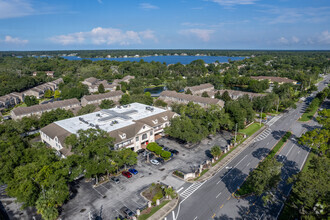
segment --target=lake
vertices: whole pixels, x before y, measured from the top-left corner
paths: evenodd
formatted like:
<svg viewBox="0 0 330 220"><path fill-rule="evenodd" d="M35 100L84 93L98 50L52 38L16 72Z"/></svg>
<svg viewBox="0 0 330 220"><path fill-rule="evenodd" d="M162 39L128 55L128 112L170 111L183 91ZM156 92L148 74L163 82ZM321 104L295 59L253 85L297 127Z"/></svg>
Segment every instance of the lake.
<svg viewBox="0 0 330 220"><path fill-rule="evenodd" d="M118 61L122 62L125 61L129 61L133 62L134 61L138 62L142 59L146 62L153 62L151 61L159 62L163 63L164 62L167 64L175 64L179 62L182 64L188 64L195 60L202 59L200 60L204 60L205 63L215 63L213 62L218 61L221 63L225 63L231 60L233 61L246 59L248 57L238 57L216 56L176 56L172 55L174 56L153 56L139 57L117 58L81 58L77 56L61 56L64 58L70 60L79 60L88 59L94 61L107 60Z"/></svg>
<svg viewBox="0 0 330 220"><path fill-rule="evenodd" d="M150 92L151 96L154 97L159 97L160 93L166 89L166 87L164 86L159 86L157 87L150 88L146 88L145 87L144 92Z"/></svg>

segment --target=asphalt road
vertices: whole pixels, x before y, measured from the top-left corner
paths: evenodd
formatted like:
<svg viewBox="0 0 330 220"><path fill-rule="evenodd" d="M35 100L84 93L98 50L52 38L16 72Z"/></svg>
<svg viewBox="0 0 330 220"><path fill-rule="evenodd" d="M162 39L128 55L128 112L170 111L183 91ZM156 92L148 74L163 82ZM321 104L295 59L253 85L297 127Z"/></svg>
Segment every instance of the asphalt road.
<svg viewBox="0 0 330 220"><path fill-rule="evenodd" d="M181 200L177 208L164 219L169 220L195 220L218 219L239 219L243 218L248 219L275 219L283 206L283 201L291 189L291 186L285 184L285 180L291 175L299 171L304 163L308 154L308 149L298 145L295 140L291 140L285 145L280 153L283 157L284 166L283 179L280 186L280 190L276 195L277 201L268 207L263 207L260 198L250 198L243 200L238 200L232 197L232 193L242 184L250 171L254 169L263 158L267 155L270 150L280 139L285 132L289 130L293 132L294 136L298 137L310 127L297 121L312 98L310 97L298 105L296 109L292 109L268 123L269 129L260 134L253 143L244 150L226 166L228 167L221 170L209 180L199 183L187 184L179 190ZM319 83L318 88L320 92L325 86L324 81L329 82L329 76L327 76L323 82ZM314 92L311 96L315 96L317 92Z"/></svg>

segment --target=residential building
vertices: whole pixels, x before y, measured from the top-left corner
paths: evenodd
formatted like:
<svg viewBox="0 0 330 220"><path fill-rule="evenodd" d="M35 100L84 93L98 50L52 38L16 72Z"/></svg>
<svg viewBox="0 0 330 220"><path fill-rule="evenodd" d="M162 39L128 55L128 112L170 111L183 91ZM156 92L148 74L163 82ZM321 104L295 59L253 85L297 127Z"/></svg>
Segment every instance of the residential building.
<svg viewBox="0 0 330 220"><path fill-rule="evenodd" d="M85 106L89 104L95 104L99 105L104 100L111 100L115 102L115 103L119 102L120 98L122 97L123 93L122 91L112 91L114 92L109 92L101 94L93 95L85 95L81 100L82 107L83 106Z"/></svg>
<svg viewBox="0 0 330 220"><path fill-rule="evenodd" d="M23 92L22 92L25 96L27 95L32 96L30 95L34 96L39 99L43 97L45 92L48 90L56 91L54 90L58 89L58 85L64 81L62 80L64 79L60 78L53 81L42 84L32 88Z"/></svg>
<svg viewBox="0 0 330 220"><path fill-rule="evenodd" d="M170 91L166 90L168 91L164 91L160 94L159 98L170 104L171 103L178 103L187 104L190 102L201 105L203 107L207 107L213 104L214 105L219 105L220 107L224 107L224 102L221 100L210 98L209 98L198 96L191 95L182 93L178 93L174 91Z"/></svg>
<svg viewBox="0 0 330 220"><path fill-rule="evenodd" d="M91 128L105 130L111 137L115 138L114 145L115 149L130 148L135 151L146 148L147 144L154 141L163 135L164 128L170 124L171 118L175 117L176 113L156 107L153 107L138 103L133 103L125 106L119 106L109 109L104 109L100 111L59 121L53 123L41 129L40 134L42 142L43 142L57 150L62 157L65 157L71 154L70 149L66 148L64 141L66 137L72 134L77 134L79 130L86 130Z"/></svg>
<svg viewBox="0 0 330 220"><path fill-rule="evenodd" d="M112 83L117 85L121 83L122 82L124 82L129 83L131 79L135 79L135 77L130 75L128 75L126 76L121 79L116 79L113 81L114 82Z"/></svg>
<svg viewBox="0 0 330 220"><path fill-rule="evenodd" d="M91 77L86 79L81 83L88 86L88 89L90 93L98 92L98 88L100 84L103 84L105 91L115 91L116 87L116 85L112 84L110 84L105 80L102 81L94 77Z"/></svg>
<svg viewBox="0 0 330 220"><path fill-rule="evenodd" d="M47 76L53 78L54 74L54 71L47 71L45 72Z"/></svg>
<svg viewBox="0 0 330 220"><path fill-rule="evenodd" d="M204 92L210 92L214 90L214 86L212 84L208 83L204 84L202 84L197 86L187 87L183 90L186 92L187 92L188 88L192 93L192 95L200 95Z"/></svg>
<svg viewBox="0 0 330 220"><path fill-rule="evenodd" d="M252 76L249 78L254 79L259 81L264 80L269 80L270 83L272 83L276 82L280 84L287 83L297 84L297 81L289 79L285 77L280 77L264 76Z"/></svg>
<svg viewBox="0 0 330 220"><path fill-rule="evenodd" d="M34 115L39 116L43 115L42 114L42 113L57 109L57 108L66 109L66 110L78 108L80 107L80 103L78 99L74 98L75 99L71 99L60 101L56 101L51 103L36 105L28 107L20 107L16 108L11 111L11 115L12 119L16 120L21 119L24 117L29 117Z"/></svg>
<svg viewBox="0 0 330 220"><path fill-rule="evenodd" d="M21 93L14 92L0 97L0 109L3 109L12 107L22 102L24 97L25 96Z"/></svg>
<svg viewBox="0 0 330 220"><path fill-rule="evenodd" d="M220 95L224 95L222 94L227 91L229 96L230 96L231 99L235 100L245 95L248 95L250 99L252 99L256 97L266 96L265 95L265 94L256 93L240 91L236 90L216 90L211 94L209 94L210 97L215 95L218 91L220 94Z"/></svg>

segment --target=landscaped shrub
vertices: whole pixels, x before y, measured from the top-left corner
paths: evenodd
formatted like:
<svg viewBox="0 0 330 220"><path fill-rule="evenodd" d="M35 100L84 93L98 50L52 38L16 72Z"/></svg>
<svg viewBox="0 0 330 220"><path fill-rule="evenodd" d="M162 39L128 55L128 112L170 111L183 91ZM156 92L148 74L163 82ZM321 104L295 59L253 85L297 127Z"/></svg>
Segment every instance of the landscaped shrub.
<svg viewBox="0 0 330 220"><path fill-rule="evenodd" d="M147 149L150 151L155 152L157 148L158 149L161 148L156 142L152 142L147 145Z"/></svg>
<svg viewBox="0 0 330 220"><path fill-rule="evenodd" d="M160 146L158 149L157 147L155 151L154 152L158 155L162 155L160 154L164 151L163 150Z"/></svg>
<svg viewBox="0 0 330 220"><path fill-rule="evenodd" d="M173 172L173 174L181 178L184 178L184 174L181 172L176 170L176 171Z"/></svg>
<svg viewBox="0 0 330 220"><path fill-rule="evenodd" d="M153 202L155 203L157 199L159 199L163 198L163 191L161 190L157 192L153 198L152 201Z"/></svg>
<svg viewBox="0 0 330 220"><path fill-rule="evenodd" d="M167 151L162 151L160 155L162 156L160 157L164 157L162 158L167 159L171 157L171 152Z"/></svg>

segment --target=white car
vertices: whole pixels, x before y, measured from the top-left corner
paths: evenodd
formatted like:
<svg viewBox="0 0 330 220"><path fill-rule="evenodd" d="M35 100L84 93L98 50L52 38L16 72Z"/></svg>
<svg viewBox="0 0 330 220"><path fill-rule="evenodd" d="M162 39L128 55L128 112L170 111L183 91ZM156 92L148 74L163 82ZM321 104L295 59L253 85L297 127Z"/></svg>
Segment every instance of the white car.
<svg viewBox="0 0 330 220"><path fill-rule="evenodd" d="M153 159L149 161L152 163L150 164L156 165L160 165L160 164L157 160Z"/></svg>

